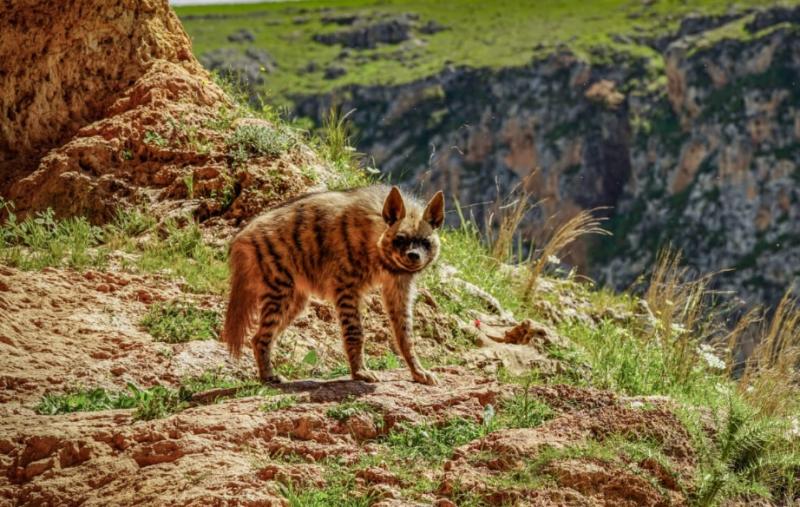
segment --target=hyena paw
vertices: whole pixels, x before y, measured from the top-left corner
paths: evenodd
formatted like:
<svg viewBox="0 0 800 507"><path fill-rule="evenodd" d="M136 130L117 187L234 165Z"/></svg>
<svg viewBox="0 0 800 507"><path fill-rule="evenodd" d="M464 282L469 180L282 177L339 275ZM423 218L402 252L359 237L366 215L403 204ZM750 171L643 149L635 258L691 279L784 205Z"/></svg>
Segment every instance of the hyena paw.
<svg viewBox="0 0 800 507"><path fill-rule="evenodd" d="M260 377L261 382L264 384L281 384L286 382L286 379L280 375L276 374L271 375L265 375Z"/></svg>
<svg viewBox="0 0 800 507"><path fill-rule="evenodd" d="M431 372L425 370L421 370L417 372L412 372L412 374L414 381L423 384L432 386L437 385L439 381L436 375Z"/></svg>
<svg viewBox="0 0 800 507"><path fill-rule="evenodd" d="M352 374L352 378L355 380L359 380L372 383L379 382L380 380L376 374L370 370L362 369Z"/></svg>

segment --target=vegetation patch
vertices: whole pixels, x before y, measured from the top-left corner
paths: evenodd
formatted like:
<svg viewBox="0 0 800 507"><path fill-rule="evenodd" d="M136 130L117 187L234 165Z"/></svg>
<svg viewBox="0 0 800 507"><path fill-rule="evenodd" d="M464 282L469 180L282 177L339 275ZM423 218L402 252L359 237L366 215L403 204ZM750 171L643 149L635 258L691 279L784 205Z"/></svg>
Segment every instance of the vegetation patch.
<svg viewBox="0 0 800 507"><path fill-rule="evenodd" d="M132 248L140 251L138 258L135 262L137 268L147 272L164 272L184 279L189 291L201 293L222 293L227 286L227 268L225 252L221 249L210 246L204 239L199 226L194 221L181 228L175 221L167 220L159 234L139 248Z"/></svg>
<svg viewBox="0 0 800 507"><path fill-rule="evenodd" d="M294 133L284 126L277 127L256 123L244 123L237 126L232 134L228 137L227 142L230 157L237 163L242 163L252 156L269 156L276 157L288 151L295 146L297 139Z"/></svg>
<svg viewBox="0 0 800 507"><path fill-rule="evenodd" d="M141 322L142 326L158 341L169 343L180 343L195 340L203 340L218 339L221 322L220 314L214 310L199 308L190 303L181 301L173 301L166 303L158 303L151 305Z"/></svg>
<svg viewBox="0 0 800 507"><path fill-rule="evenodd" d="M275 411L284 409L292 407L297 404L297 397L289 395L291 396L286 396L276 397L270 400L261 406L261 410L267 412Z"/></svg>
<svg viewBox="0 0 800 507"><path fill-rule="evenodd" d="M141 388L129 382L126 390L112 391L102 388L78 388L62 394L45 394L35 408L36 412L43 415L54 415L67 413L119 409L134 409L133 416L135 420L148 420L162 418L181 411L195 404L193 395L215 389L224 389L228 393L213 397L212 402L232 397L261 396L272 396L278 392L268 388L253 380L239 380L224 376L218 371L209 371L198 376L184 379L178 389L174 389L159 385L146 388Z"/></svg>
<svg viewBox="0 0 800 507"><path fill-rule="evenodd" d="M343 422L356 415L361 414L367 414L373 416L373 418L380 418L380 415L376 409L367 403L349 397L342 402L330 408L326 411L326 415L338 421Z"/></svg>
<svg viewBox="0 0 800 507"><path fill-rule="evenodd" d="M566 2L535 4L501 0L493 2L476 2L468 0L446 0L438 2L389 0L376 4L361 0L338 0L333 2L307 1L302 8L288 1L253 4L177 7L177 12L192 39L195 52L200 56L219 48L229 48L245 60L247 51L266 51L275 62L274 68L263 68L255 93L269 91L274 101L286 103L295 95L321 94L350 85L399 85L437 74L448 66L497 69L525 65L534 59L552 53L563 44L593 64L610 64L615 60L636 58L651 62L654 72L663 73L663 58L647 44L676 30L682 18L690 13L713 16L726 13L732 7L726 0L708 0L701 3L682 3L669 0L658 0L644 4L613 0L584 3ZM330 21L333 17L351 18L359 26L369 27L387 18L398 18L410 14L419 17L419 22L411 28L411 40L400 43L388 43L365 49L344 48L341 44L327 45L314 40L326 40L344 28ZM733 22L730 28L717 30L714 37L750 37L741 27L743 22ZM228 36L243 30L252 34L253 40L239 48L232 48ZM737 10L763 6L763 2L748 0L737 5ZM429 23L446 29L425 30ZM338 69L337 75L329 74L329 69Z"/></svg>
<svg viewBox="0 0 800 507"><path fill-rule="evenodd" d="M475 422L460 418L452 419L441 425L425 424L412 425L405 423L400 424L384 437L383 442L394 452L401 456L409 458L420 458L437 462L450 457L454 449L486 434L488 430L486 426Z"/></svg>
<svg viewBox="0 0 800 507"><path fill-rule="evenodd" d="M53 211L49 209L25 220L19 221L14 213L12 204L0 198L0 214L6 212L6 219L0 226L0 262L25 270L37 270L47 267L70 267L78 269L104 266L108 260L105 252L96 248L103 240L103 229L91 224L83 217L56 220Z"/></svg>

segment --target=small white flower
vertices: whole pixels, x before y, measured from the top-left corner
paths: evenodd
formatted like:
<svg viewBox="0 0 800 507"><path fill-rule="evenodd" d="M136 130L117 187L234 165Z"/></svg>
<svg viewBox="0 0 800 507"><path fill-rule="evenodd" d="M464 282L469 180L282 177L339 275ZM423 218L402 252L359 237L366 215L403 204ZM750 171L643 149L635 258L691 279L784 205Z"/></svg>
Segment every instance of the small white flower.
<svg viewBox="0 0 800 507"><path fill-rule="evenodd" d="M722 395L726 395L730 394L731 390L730 386L726 384L717 383L714 387L717 392Z"/></svg>
<svg viewBox="0 0 800 507"><path fill-rule="evenodd" d="M800 437L800 421L795 417L793 417L790 423L790 427L787 433L789 437L794 438Z"/></svg>
<svg viewBox="0 0 800 507"><path fill-rule="evenodd" d="M546 260L547 260L547 263L557 265L561 264L561 260L555 255L549 255Z"/></svg>
<svg viewBox="0 0 800 507"><path fill-rule="evenodd" d="M687 329L679 324L675 323L674 322L671 326L671 327L673 334L678 335L682 335L686 333Z"/></svg>
<svg viewBox="0 0 800 507"><path fill-rule="evenodd" d="M707 364L709 368L713 369L722 370L726 368L725 362L714 354L713 350L710 346L706 344L701 344L697 349L698 354L702 357Z"/></svg>

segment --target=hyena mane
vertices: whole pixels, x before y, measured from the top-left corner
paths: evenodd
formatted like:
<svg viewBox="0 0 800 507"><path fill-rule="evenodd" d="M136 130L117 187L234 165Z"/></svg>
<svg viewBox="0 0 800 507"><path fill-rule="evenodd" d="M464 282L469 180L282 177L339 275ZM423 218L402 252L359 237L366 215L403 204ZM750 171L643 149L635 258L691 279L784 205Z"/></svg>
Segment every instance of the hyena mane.
<svg viewBox="0 0 800 507"><path fill-rule="evenodd" d="M412 309L415 277L438 257L440 244L437 232L444 220L444 198L440 191L425 205L401 193L397 187L373 186L344 192L325 192L308 194L269 210L246 226L232 241L230 253L231 280L229 303L222 336L233 356L239 356L245 340L250 339L261 381L276 382L282 380L274 373L271 362L271 351L279 335L302 311L310 294L326 299L334 304L340 321L345 350L353 379L377 381L377 376L365 367L363 355L363 333L359 312L360 301L365 292L376 286L380 286L397 345L416 381L428 384L436 383L435 377L421 367L413 351L412 336Z"/></svg>

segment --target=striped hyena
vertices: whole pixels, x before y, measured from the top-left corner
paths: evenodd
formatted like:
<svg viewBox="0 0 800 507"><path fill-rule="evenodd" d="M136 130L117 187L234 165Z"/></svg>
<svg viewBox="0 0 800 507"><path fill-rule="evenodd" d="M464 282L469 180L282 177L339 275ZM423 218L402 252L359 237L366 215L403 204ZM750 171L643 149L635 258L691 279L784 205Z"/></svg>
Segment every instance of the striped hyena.
<svg viewBox="0 0 800 507"><path fill-rule="evenodd" d="M373 186L344 192L325 192L308 194L270 210L254 220L235 237L230 250L231 288L223 335L231 354L238 356L245 340L257 322L258 329L251 341L261 380L265 382L281 382L272 369L270 353L279 335L303 309L311 293L335 303L341 326L345 349L353 378L370 382L378 381L375 374L365 368L363 353L363 335L359 312L361 296L375 285L381 285L384 304L390 318L397 344L416 382L436 384L435 376L422 368L414 353L411 334L415 276L438 256L440 245L437 230L444 220L444 197L440 191L424 206L400 192L397 187Z"/></svg>

